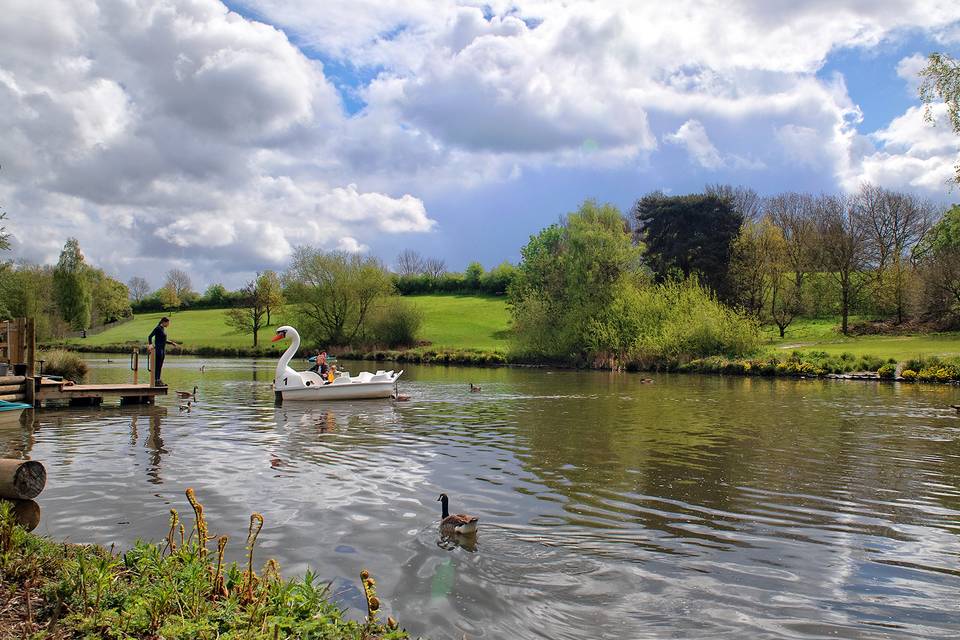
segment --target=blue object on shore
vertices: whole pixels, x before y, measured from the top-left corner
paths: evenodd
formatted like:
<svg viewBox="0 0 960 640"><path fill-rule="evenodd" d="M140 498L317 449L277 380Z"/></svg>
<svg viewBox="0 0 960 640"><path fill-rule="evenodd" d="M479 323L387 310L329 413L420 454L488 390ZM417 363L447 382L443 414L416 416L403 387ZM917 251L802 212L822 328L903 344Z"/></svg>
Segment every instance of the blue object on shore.
<svg viewBox="0 0 960 640"><path fill-rule="evenodd" d="M31 409L33 407L30 405L25 403L4 401L0 400L0 411L10 411L27 409Z"/></svg>

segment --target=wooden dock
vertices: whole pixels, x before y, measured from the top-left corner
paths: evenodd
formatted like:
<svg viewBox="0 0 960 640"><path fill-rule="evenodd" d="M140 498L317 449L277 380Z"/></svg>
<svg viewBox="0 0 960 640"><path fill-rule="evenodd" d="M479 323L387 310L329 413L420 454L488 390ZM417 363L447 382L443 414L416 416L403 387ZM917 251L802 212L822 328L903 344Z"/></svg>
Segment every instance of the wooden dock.
<svg viewBox="0 0 960 640"><path fill-rule="evenodd" d="M37 386L34 400L36 406L66 403L72 406L95 406L101 404L105 398L118 399L121 405L140 404L154 404L156 396L167 395L169 389L164 386L157 387L146 384L73 384L48 378L42 378Z"/></svg>

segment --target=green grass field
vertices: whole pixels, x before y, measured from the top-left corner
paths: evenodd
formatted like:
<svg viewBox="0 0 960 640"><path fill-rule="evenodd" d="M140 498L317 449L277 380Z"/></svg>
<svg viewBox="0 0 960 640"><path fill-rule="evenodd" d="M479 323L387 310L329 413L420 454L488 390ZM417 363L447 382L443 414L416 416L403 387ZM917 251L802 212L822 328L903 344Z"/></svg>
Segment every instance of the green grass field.
<svg viewBox="0 0 960 640"><path fill-rule="evenodd" d="M72 343L89 345L93 346L134 342L146 343L147 337L163 315L170 317L171 323L167 330L168 338L185 346L242 347L252 347L252 336L236 334L224 322L224 309L205 309L166 313L150 313L137 315L133 320L84 339L71 339ZM259 338L261 345L269 345L275 328L283 319L275 317L273 325L260 331Z"/></svg>
<svg viewBox="0 0 960 640"><path fill-rule="evenodd" d="M901 360L923 356L960 356L960 333L923 334L919 335L876 335L848 337L840 333L838 319L799 319L788 327L785 338L780 338L776 327L764 327L765 341L771 353L780 353L794 351L823 351L832 355L839 355L846 352L857 356L873 355Z"/></svg>
<svg viewBox="0 0 960 640"><path fill-rule="evenodd" d="M507 348L506 332L509 318L505 298L497 297L449 295L425 295L407 297L423 311L424 321L420 339L431 342L431 348L491 350L505 352ZM206 310L190 310L168 314L172 322L167 332L170 339L189 347L209 346L214 347L252 347L251 336L234 333L225 323L223 309ZM149 313L136 316L133 320L84 339L72 339L70 343L95 346L133 342L143 343L164 313ZM271 326L260 330L259 337L261 346L269 346L275 327L289 320L281 314L274 317Z"/></svg>
<svg viewBox="0 0 960 640"><path fill-rule="evenodd" d="M405 297L415 304L424 313L424 322L421 332L422 339L431 342L431 347L441 348L491 350L506 352L508 345L509 314L505 298L501 297L455 295L419 295Z"/></svg>
<svg viewBox="0 0 960 640"><path fill-rule="evenodd" d="M472 349L505 353L509 346L508 338L509 316L505 297L457 295L419 295L406 297L421 309L425 317L420 339L431 342L430 349ZM775 327L763 328L765 347L769 352L780 354L794 351L824 351L834 356L848 352L857 356L870 355L901 360L922 356L960 356L960 333L905 336L875 336L845 337L839 332L837 319L799 319L788 328L786 337L781 340ZM251 347L252 342L249 336L236 334L225 324L223 309L185 311L171 314L170 338L187 346L234 347ZM134 320L85 339L75 339L70 342L91 346L135 342L142 343L163 314L151 313L137 316ZM274 328L288 321L282 313L274 317L273 325L260 331L260 345L269 347Z"/></svg>

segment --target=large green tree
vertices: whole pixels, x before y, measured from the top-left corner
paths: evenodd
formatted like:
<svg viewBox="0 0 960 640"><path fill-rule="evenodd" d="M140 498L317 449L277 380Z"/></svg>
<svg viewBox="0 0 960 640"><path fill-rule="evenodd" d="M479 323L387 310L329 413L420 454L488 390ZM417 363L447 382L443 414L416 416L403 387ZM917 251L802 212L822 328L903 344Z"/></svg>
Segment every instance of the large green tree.
<svg viewBox="0 0 960 640"><path fill-rule="evenodd" d="M92 297L87 264L86 264L77 239L69 238L65 244L53 273L54 294L61 316L74 330L86 329L91 325Z"/></svg>
<svg viewBox="0 0 960 640"><path fill-rule="evenodd" d="M733 294L729 273L733 242L738 235L743 221L743 215L735 210L731 199L714 195L667 196L659 191L643 196L634 206L632 212L636 225L636 239L647 247L645 258L659 280L664 280L679 270L685 278L695 274L724 300L732 300Z"/></svg>
<svg viewBox="0 0 960 640"><path fill-rule="evenodd" d="M129 290L125 284L106 275L101 269L90 269L87 274L91 284L91 291L95 324L102 324L112 322L131 315L132 311L131 307Z"/></svg>
<svg viewBox="0 0 960 640"><path fill-rule="evenodd" d="M377 259L339 251L325 251L308 247L299 247L295 249L291 265L284 275L289 301L298 305L302 332L307 339L318 344L333 345L347 345L363 337L369 313L378 300L395 292L388 272Z"/></svg>
<svg viewBox="0 0 960 640"><path fill-rule="evenodd" d="M615 206L588 200L574 213L568 215L562 223L545 228L531 239L521 251L522 259L509 286L510 306L520 350L553 358L578 361L604 356L621 364L630 351L637 332L626 331L617 324L627 317L621 312L630 307L630 294L644 278L639 248L632 243L627 221Z"/></svg>

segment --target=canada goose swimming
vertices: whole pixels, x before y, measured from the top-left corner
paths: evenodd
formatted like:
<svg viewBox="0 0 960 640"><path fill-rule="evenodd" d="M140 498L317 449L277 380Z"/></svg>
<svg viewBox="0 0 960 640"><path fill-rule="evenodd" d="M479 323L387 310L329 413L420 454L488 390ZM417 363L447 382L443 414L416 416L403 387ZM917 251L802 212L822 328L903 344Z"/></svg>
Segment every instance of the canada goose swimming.
<svg viewBox="0 0 960 640"><path fill-rule="evenodd" d="M180 404L178 409L182 412L191 412L192 402L188 401L184 404Z"/></svg>
<svg viewBox="0 0 960 640"><path fill-rule="evenodd" d="M473 392L480 392L481 390L481 386L470 383L470 391Z"/></svg>
<svg viewBox="0 0 960 640"><path fill-rule="evenodd" d="M441 502L442 508L442 517L440 525L440 532L445 535L460 534L467 535L476 533L479 518L466 514L449 514L448 507L448 496L443 492L437 500Z"/></svg>
<svg viewBox="0 0 960 640"><path fill-rule="evenodd" d="M185 399L195 399L197 393L198 387L194 385L193 392L180 391L176 391L178 398Z"/></svg>

